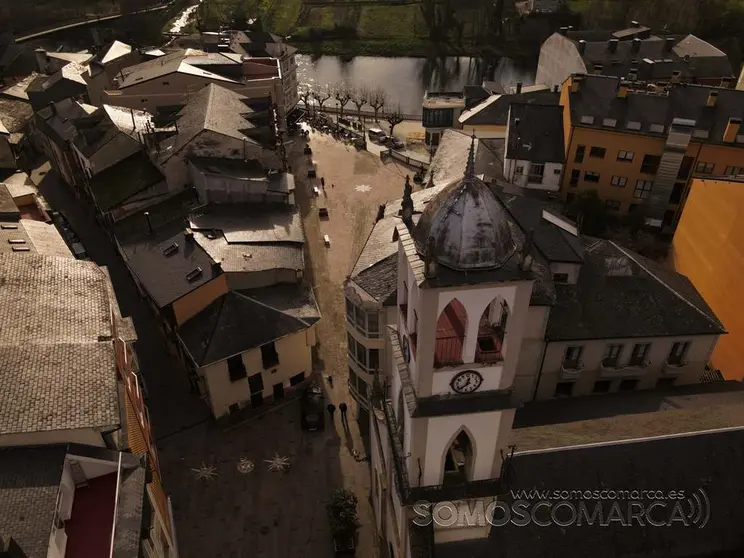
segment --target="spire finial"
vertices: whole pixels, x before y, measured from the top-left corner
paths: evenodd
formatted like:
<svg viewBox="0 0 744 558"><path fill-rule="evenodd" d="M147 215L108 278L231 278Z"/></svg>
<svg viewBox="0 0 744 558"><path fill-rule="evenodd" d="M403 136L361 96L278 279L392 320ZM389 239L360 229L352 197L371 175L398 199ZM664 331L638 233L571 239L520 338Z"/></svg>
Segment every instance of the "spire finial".
<svg viewBox="0 0 744 558"><path fill-rule="evenodd" d="M413 227L413 218L414 206L411 194L412 194L413 188L410 182L410 176L406 176L406 181L404 187L404 191L401 206L401 212L402 220L410 231Z"/></svg>
<svg viewBox="0 0 744 558"><path fill-rule="evenodd" d="M471 144L468 156L467 164L464 176L466 181L471 182L475 179L475 142L476 136L473 131L471 138Z"/></svg>

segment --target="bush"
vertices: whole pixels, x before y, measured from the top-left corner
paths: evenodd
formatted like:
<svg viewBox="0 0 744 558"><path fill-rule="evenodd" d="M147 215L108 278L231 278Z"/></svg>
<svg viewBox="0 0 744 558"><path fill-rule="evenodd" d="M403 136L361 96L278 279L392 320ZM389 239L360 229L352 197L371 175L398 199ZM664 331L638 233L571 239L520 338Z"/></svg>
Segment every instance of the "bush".
<svg viewBox="0 0 744 558"><path fill-rule="evenodd" d="M351 490L343 488L335 490L326 504L326 510L330 521L332 534L335 536L352 534L359 526L357 511L358 500L356 496Z"/></svg>

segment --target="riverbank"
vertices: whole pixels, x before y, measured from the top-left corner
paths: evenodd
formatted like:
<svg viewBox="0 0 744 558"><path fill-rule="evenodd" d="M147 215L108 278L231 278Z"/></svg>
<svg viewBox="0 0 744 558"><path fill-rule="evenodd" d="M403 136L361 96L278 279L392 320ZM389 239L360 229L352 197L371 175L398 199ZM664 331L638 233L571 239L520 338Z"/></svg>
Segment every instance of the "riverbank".
<svg viewBox="0 0 744 558"><path fill-rule="evenodd" d="M503 57L508 57L516 61L531 64L536 64L538 51L526 45L512 42L504 45L486 47L473 45L466 45L460 46L445 44L437 44L427 40L414 38L404 39L364 39L344 40L298 41L290 38L289 43L299 49L299 53L314 56L330 55L343 57L368 56L437 58L450 56L461 57L474 57L488 59L497 59Z"/></svg>

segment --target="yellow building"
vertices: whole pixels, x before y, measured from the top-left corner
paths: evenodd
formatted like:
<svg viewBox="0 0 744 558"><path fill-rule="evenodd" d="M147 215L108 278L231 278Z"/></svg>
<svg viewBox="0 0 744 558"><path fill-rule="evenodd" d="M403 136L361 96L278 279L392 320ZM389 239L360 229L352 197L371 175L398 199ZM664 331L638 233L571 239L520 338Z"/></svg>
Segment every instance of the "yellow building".
<svg viewBox="0 0 744 558"><path fill-rule="evenodd" d="M744 110L744 91L708 86L681 84L654 86L609 76L593 75L573 75L562 84L560 103L564 106L564 125L566 161L561 190L568 202L579 192L595 189L604 200L608 209L621 215L635 211L643 203L645 215L656 225L673 226L679 218L693 175L731 176L744 172L744 136L740 128Z"/></svg>
<svg viewBox="0 0 744 558"><path fill-rule="evenodd" d="M712 355L712 365L720 370L725 378L742 380L741 362L744 357L744 315L742 311L741 278L744 273L744 178L740 177L726 180L694 179L690 190L685 209L674 236L670 258L670 262L678 272L687 276L702 295L730 334L721 337Z"/></svg>

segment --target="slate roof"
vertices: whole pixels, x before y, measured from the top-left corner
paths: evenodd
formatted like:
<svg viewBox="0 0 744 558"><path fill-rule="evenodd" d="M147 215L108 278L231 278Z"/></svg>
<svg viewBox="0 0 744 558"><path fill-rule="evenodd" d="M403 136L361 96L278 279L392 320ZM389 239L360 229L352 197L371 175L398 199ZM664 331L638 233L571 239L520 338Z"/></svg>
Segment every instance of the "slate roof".
<svg viewBox="0 0 744 558"><path fill-rule="evenodd" d="M13 538L20 546L27 558L46 558L49 547L49 539L56 510L57 498L60 487L66 451L65 446L0 448L0 528L0 536Z"/></svg>
<svg viewBox="0 0 744 558"><path fill-rule="evenodd" d="M220 272L213 269L212 260L204 249L194 240L187 240L185 235L186 223L177 219L155 230L152 235L146 235L147 225L143 223L145 234L134 238L120 240L125 259L132 272L142 284L157 305L162 308L218 276ZM202 273L190 282L187 278L187 274L201 267ZM165 256L164 251L175 244L178 248L172 253Z"/></svg>
<svg viewBox="0 0 744 558"><path fill-rule="evenodd" d="M27 76L16 82L12 85L0 90L0 97L7 97L25 101L29 101L27 90L28 88L35 79L42 75L36 72L32 72Z"/></svg>
<svg viewBox="0 0 744 558"><path fill-rule="evenodd" d="M141 149L122 160L107 167L102 171L95 174L90 180L90 188L101 210L108 211L118 206L138 193L165 180L160 170L153 165L148 155ZM126 137L128 142L134 142L127 136L119 134L122 137ZM141 147L135 142L133 147Z"/></svg>
<svg viewBox="0 0 744 558"><path fill-rule="evenodd" d="M614 130L624 133L657 136L665 136L672 121L677 118L695 121L695 129L709 132L706 142L721 143L730 117L744 118L744 91L740 90L689 84L672 85L668 94L658 94L629 90L626 98L618 98L617 93L620 82L619 78L595 75L583 75L578 92L569 93L571 123L576 126L603 128L604 119L617 120ZM718 95L715 108L706 106L708 96L714 90ZM637 122L641 124L640 130L628 130L627 122ZM663 125L663 132L652 132L649 127L654 124ZM582 117L594 117L593 124L582 123ZM744 144L735 143L726 145L740 146Z"/></svg>
<svg viewBox="0 0 744 558"><path fill-rule="evenodd" d="M558 105L523 104L512 103L510 107L510 113L509 133L506 146L506 157L515 160L524 160L536 163L563 163L565 158L563 126L563 107Z"/></svg>
<svg viewBox="0 0 744 558"><path fill-rule="evenodd" d="M257 289L227 292L179 327L179 336L198 366L206 366L308 328L321 318L311 287L304 285L283 285Z"/></svg>
<svg viewBox="0 0 744 558"><path fill-rule="evenodd" d="M117 89L124 89L176 73L192 74L210 79L233 83L239 83L228 77L196 67L184 61L189 56L188 51L177 51L172 53L123 69L124 78L119 81Z"/></svg>
<svg viewBox="0 0 744 558"><path fill-rule="evenodd" d="M579 34L562 39L577 44L580 38L586 40L582 56L588 72L592 72L595 64L602 64L602 75L620 77L626 77L630 68L638 68L640 79L649 79L655 77L661 79L669 79L674 71L680 71L683 78L689 81L692 77L701 79L733 76L731 65L726 54L709 43L691 34L681 38L677 36L670 37L674 45L670 51L665 38L652 35L640 40L638 47L634 46L631 35L638 32L643 33L643 28L630 28L626 39L618 35L621 31L614 34L619 40L613 52L609 47L608 41L610 37L603 38ZM652 60L654 64L645 63L644 60ZM551 39L555 40L560 36L556 34ZM686 55L691 57L689 61L684 60Z"/></svg>
<svg viewBox="0 0 744 558"><path fill-rule="evenodd" d="M702 513L709 513L707 523L702 529L692 520L687 526L678 521L668 526L654 527L633 522L629 525L617 523L559 527L555 524L539 526L532 522L525 526L507 525L491 528L488 539L436 545L436 558L535 558L549 556L595 557L598 553L615 558L674 558L733 557L739 555L744 547L744 533L739 527L744 519L744 509L740 504L740 496L744 490L744 478L740 473L744 463L744 430L738 429L710 433L700 432L686 436L572 449L568 451L538 452L515 455L512 462L512 479L509 490L640 490L683 491L689 497L703 489L708 501ZM665 500L667 508L657 508L665 519L671 517L672 500ZM510 504L514 499L508 492L500 498ZM681 506L688 515L691 505L684 499ZM603 502L605 518L613 502ZM620 507L627 519L628 507L619 500ZM594 502L586 502L592 510Z"/></svg>
<svg viewBox="0 0 744 558"><path fill-rule="evenodd" d="M433 171L433 182L435 186L446 186L463 177L471 144L471 136L459 130L449 129L445 130L430 167ZM475 139L476 154L475 163L475 176L486 175L486 178L501 178L503 171L503 153L497 144L498 140L487 140Z"/></svg>
<svg viewBox="0 0 744 558"><path fill-rule="evenodd" d="M119 425L117 377L112 340L113 330L111 318L114 301L110 299L107 276L93 262L25 253L20 258L18 254L0 254L0 352L0 433L26 432L30 433L48 430L105 427Z"/></svg>
<svg viewBox="0 0 744 558"><path fill-rule="evenodd" d="M4 128L7 133L16 133L24 130L33 115L33 109L29 103L20 100L0 97L0 128Z"/></svg>
<svg viewBox="0 0 744 558"><path fill-rule="evenodd" d="M247 98L217 85L210 84L192 96L190 102L179 112L178 127L178 133L173 147L163 159L166 160L180 151L185 147L201 132L207 130L243 141L244 139L254 144L258 143L247 135L245 131L255 129L256 125L250 120L253 110L244 102Z"/></svg>
<svg viewBox="0 0 744 558"><path fill-rule="evenodd" d="M534 199L524 196L496 193L499 198L523 231L533 230L533 241L540 253L550 262L581 263L582 259L583 246L578 238L547 221L543 217L543 211L556 211L556 202L547 202Z"/></svg>
<svg viewBox="0 0 744 558"><path fill-rule="evenodd" d="M507 122L510 104L514 103L527 104L558 105L560 94L549 89L524 92L516 94L493 95L471 109L463 112L459 120L461 124L472 125L491 125L506 126Z"/></svg>
<svg viewBox="0 0 744 558"><path fill-rule="evenodd" d="M712 311L685 276L666 270L662 266L623 249L609 241L582 236L584 262L576 285L555 284L557 302L550 313L546 333L547 341L591 339L702 335L716 335L726 332Z"/></svg>

